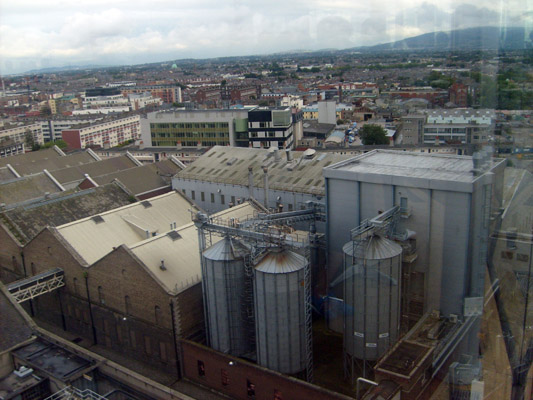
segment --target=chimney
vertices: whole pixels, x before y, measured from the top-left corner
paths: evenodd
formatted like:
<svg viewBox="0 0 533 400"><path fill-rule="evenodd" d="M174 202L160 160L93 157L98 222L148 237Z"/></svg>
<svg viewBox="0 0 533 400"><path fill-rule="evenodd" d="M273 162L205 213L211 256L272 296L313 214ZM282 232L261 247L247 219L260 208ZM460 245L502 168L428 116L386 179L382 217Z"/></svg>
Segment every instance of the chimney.
<svg viewBox="0 0 533 400"><path fill-rule="evenodd" d="M268 175L268 167L263 167L264 177L264 205L267 210L269 206L268 205L268 193L269 189L268 184L269 186Z"/></svg>
<svg viewBox="0 0 533 400"><path fill-rule="evenodd" d="M276 162L279 162L281 160L281 156L278 148L277 147L274 151L274 157Z"/></svg>
<svg viewBox="0 0 533 400"><path fill-rule="evenodd" d="M293 155L291 149L287 149L286 152L287 162L291 162L293 159Z"/></svg>

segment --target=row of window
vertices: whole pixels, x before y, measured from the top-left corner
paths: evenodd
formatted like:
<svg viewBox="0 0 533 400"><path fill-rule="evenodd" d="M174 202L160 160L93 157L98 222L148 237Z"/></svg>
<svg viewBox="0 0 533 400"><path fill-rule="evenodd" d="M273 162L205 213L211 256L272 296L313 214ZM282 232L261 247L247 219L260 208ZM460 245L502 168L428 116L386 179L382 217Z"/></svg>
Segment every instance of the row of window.
<svg viewBox="0 0 533 400"><path fill-rule="evenodd" d="M185 129L198 128L205 129L224 128L228 128L229 124L226 122L222 122L220 123L151 123L150 126L151 129Z"/></svg>
<svg viewBox="0 0 533 400"><path fill-rule="evenodd" d="M230 134L227 132L198 132L194 131L192 132L151 132L151 137L154 138L218 138L227 138Z"/></svg>
<svg viewBox="0 0 533 400"><path fill-rule="evenodd" d="M206 147L214 146L218 145L223 146L229 145L229 141L227 138L221 139L214 139L208 140L199 138L199 139L194 141L190 140L178 140L174 139L166 140L152 140L152 146L157 147L174 147L178 145L178 143L185 147L197 147L198 145Z"/></svg>

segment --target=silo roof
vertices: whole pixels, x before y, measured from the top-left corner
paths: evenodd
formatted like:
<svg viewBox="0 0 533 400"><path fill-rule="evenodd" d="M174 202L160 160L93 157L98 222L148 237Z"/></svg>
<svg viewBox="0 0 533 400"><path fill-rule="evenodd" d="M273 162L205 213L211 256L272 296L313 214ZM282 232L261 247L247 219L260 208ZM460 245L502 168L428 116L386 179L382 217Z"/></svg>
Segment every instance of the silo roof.
<svg viewBox="0 0 533 400"><path fill-rule="evenodd" d="M227 237L222 240L216 243L204 251L203 254L204 257L210 260L219 261L233 261L238 259L242 259L245 249L241 244Z"/></svg>
<svg viewBox="0 0 533 400"><path fill-rule="evenodd" d="M276 274L294 272L303 268L307 261L304 257L294 252L287 250L277 252L273 251L269 252L257 265L255 269L260 272Z"/></svg>
<svg viewBox="0 0 533 400"><path fill-rule="evenodd" d="M390 240L377 235L374 235L355 245L356 257L364 258L370 260L374 260L385 259L395 257L402 253L402 247L398 244ZM353 256L354 245L350 241L343 246L343 252L348 255Z"/></svg>

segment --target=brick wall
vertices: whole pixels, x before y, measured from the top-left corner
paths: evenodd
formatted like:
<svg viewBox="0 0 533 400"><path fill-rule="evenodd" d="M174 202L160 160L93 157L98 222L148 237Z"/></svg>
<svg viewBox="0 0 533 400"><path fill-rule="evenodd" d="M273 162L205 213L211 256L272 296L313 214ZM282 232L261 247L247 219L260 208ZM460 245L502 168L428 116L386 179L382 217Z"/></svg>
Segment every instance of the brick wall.
<svg viewBox="0 0 533 400"><path fill-rule="evenodd" d="M24 277L24 272L21 255L21 248L7 227L0 221L0 280L4 283L9 283L13 281Z"/></svg>
<svg viewBox="0 0 533 400"><path fill-rule="evenodd" d="M183 377L189 380L211 388L235 399L248 400L252 399L259 400L346 400L350 398L264 368L237 358L229 356L193 342L180 340L183 363ZM253 395L251 389L255 391Z"/></svg>

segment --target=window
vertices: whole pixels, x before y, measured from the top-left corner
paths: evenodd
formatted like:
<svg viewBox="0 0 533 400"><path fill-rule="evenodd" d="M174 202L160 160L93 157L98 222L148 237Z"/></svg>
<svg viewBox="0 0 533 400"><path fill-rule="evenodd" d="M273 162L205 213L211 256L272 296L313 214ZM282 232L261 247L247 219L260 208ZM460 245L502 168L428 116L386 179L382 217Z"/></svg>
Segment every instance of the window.
<svg viewBox="0 0 533 400"><path fill-rule="evenodd" d="M125 298L125 309L126 315L130 315L131 313L131 304L130 297L126 295Z"/></svg>
<svg viewBox="0 0 533 400"><path fill-rule="evenodd" d="M73 286L74 294L78 295L79 294L78 291L79 291L78 286L78 282L77 278L73 278ZM33 262L32 264L32 270L33 268Z"/></svg>
<svg viewBox="0 0 533 400"><path fill-rule="evenodd" d="M195 191L193 190L191 190L191 199L194 200L195 200Z"/></svg>
<svg viewBox="0 0 533 400"><path fill-rule="evenodd" d="M149 336L145 335L144 336L144 349L146 354L150 355L151 353L151 340Z"/></svg>
<svg viewBox="0 0 533 400"><path fill-rule="evenodd" d="M197 362L198 374L200 377L205 376L205 366L203 361L198 360Z"/></svg>
<svg viewBox="0 0 533 400"><path fill-rule="evenodd" d="M201 201L205 201L205 193L203 192L201 192Z"/></svg>
<svg viewBox="0 0 533 400"><path fill-rule="evenodd" d="M225 204L225 196L222 194L220 195L221 199L221 204Z"/></svg>
<svg viewBox="0 0 533 400"><path fill-rule="evenodd" d="M234 206L236 204L236 200L235 196L231 196L231 202Z"/></svg>
<svg viewBox="0 0 533 400"><path fill-rule="evenodd" d="M249 380L247 380L247 394L248 398L253 399L255 399L255 384L254 384Z"/></svg>
<svg viewBox="0 0 533 400"><path fill-rule="evenodd" d="M98 296L100 304L105 304L105 300L102 286L98 286Z"/></svg>
<svg viewBox="0 0 533 400"><path fill-rule="evenodd" d="M160 325L161 323L161 311L160 307L156 305L155 308L154 312L155 320L156 325Z"/></svg>
<svg viewBox="0 0 533 400"><path fill-rule="evenodd" d="M513 252L509 251L502 251L501 254L501 258L504 259L512 260L513 258Z"/></svg>
<svg viewBox="0 0 533 400"><path fill-rule="evenodd" d="M166 362L167 360L167 358L166 343L162 342L160 342L160 357L163 362Z"/></svg>
<svg viewBox="0 0 533 400"><path fill-rule="evenodd" d="M516 257L517 261L528 262L529 260L529 256L526 254L517 253Z"/></svg>
<svg viewBox="0 0 533 400"><path fill-rule="evenodd" d="M221 369L221 382L223 386L225 386L229 385L229 379L228 375L227 370L223 369Z"/></svg>
<svg viewBox="0 0 533 400"><path fill-rule="evenodd" d="M290 203L288 205L288 211L293 211L293 205L294 204Z"/></svg>
<svg viewBox="0 0 533 400"><path fill-rule="evenodd" d="M137 344L136 343L136 335L134 330L130 330L130 343L132 348L136 348Z"/></svg>
<svg viewBox="0 0 533 400"><path fill-rule="evenodd" d="M211 199L211 203L215 203L215 197L214 193L211 193L210 195Z"/></svg>

